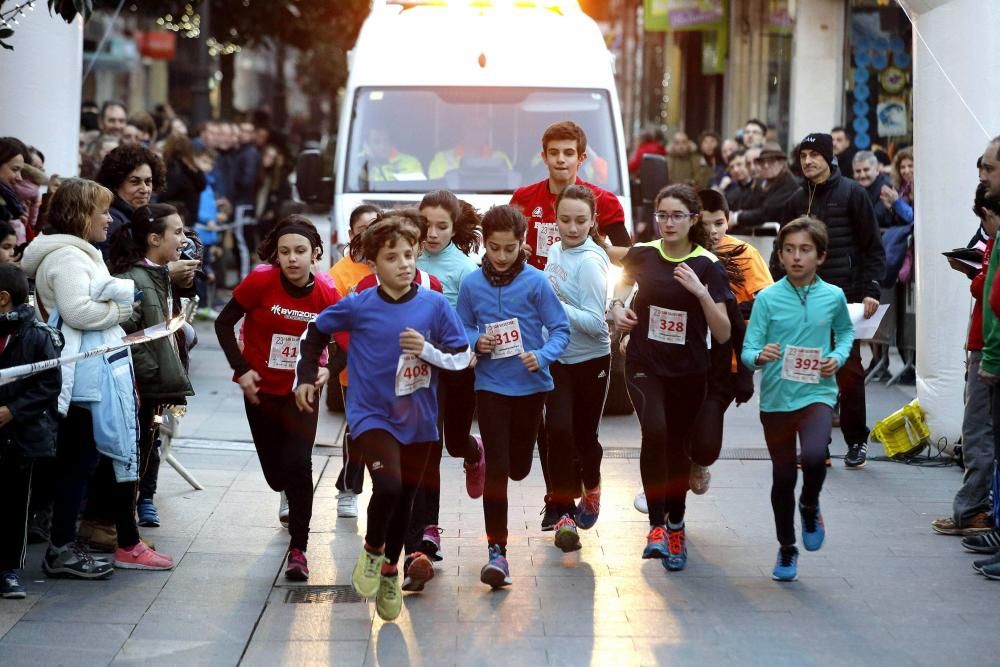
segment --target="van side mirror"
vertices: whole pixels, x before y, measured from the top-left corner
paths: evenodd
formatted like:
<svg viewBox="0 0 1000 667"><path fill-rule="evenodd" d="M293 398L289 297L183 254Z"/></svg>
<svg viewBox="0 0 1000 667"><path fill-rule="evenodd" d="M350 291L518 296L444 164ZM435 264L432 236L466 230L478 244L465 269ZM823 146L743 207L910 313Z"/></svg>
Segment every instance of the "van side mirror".
<svg viewBox="0 0 1000 667"><path fill-rule="evenodd" d="M299 154L296 164L296 186L300 199L307 204L328 208L333 204L333 180L330 176L324 175L324 163L321 151L317 148L306 148Z"/></svg>
<svg viewBox="0 0 1000 667"><path fill-rule="evenodd" d="M668 167L666 157L659 155L647 154L642 157L639 172L639 177L642 202L649 203L654 201L658 192L668 184Z"/></svg>

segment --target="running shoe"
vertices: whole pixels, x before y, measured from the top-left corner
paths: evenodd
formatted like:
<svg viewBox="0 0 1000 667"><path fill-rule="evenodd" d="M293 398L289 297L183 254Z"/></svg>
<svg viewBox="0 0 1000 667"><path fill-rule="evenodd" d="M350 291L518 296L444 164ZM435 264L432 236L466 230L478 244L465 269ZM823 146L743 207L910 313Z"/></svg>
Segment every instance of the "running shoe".
<svg viewBox="0 0 1000 667"><path fill-rule="evenodd" d="M363 547L352 574L352 584L356 592L364 598L374 597L379 590L381 567L384 561L384 557L382 553L376 554L371 553Z"/></svg>
<svg viewBox="0 0 1000 667"><path fill-rule="evenodd" d="M822 515L818 507L814 508L807 508L799 502L799 508L802 525L802 539L804 547L808 551L817 551L822 547L825 537L825 523Z"/></svg>
<svg viewBox="0 0 1000 667"><path fill-rule="evenodd" d="M692 462L691 464L689 478L689 487L692 493L699 495L705 494L709 489L711 478L711 474L709 468Z"/></svg>
<svg viewBox="0 0 1000 667"><path fill-rule="evenodd" d="M138 525L142 527L160 527L160 518L156 507L152 498L139 498L137 505L137 509Z"/></svg>
<svg viewBox="0 0 1000 667"><path fill-rule="evenodd" d="M964 537L962 540L962 546L967 550L971 552L983 554L995 554L1000 553L1000 529L995 528L989 532L971 536Z"/></svg>
<svg viewBox="0 0 1000 667"><path fill-rule="evenodd" d="M425 527L420 546L420 551L424 554L431 560L435 562L439 562L443 560L443 549L441 543L441 539L442 529L435 525Z"/></svg>
<svg viewBox="0 0 1000 667"><path fill-rule="evenodd" d="M414 552L406 557L403 570L404 576L402 586L402 591L418 592L423 590L427 582L434 578L434 571L433 566L429 558L424 554L420 552Z"/></svg>
<svg viewBox="0 0 1000 667"><path fill-rule="evenodd" d="M848 445L848 451L844 458L845 467L853 469L859 469L865 467L867 456L867 443Z"/></svg>
<svg viewBox="0 0 1000 667"><path fill-rule="evenodd" d="M286 530L288 527L289 513L290 515L288 501L285 491L281 491L280 496L279 511L278 515L279 521Z"/></svg>
<svg viewBox="0 0 1000 667"><path fill-rule="evenodd" d="M0 574L0 597L7 599L22 599L26 598L26 590L21 584L15 571L5 571Z"/></svg>
<svg viewBox="0 0 1000 667"><path fill-rule="evenodd" d="M166 555L156 552L145 543L140 540L136 545L129 549L119 548L115 551L114 567L124 569L149 570L171 570L174 566L172 558Z"/></svg>
<svg viewBox="0 0 1000 667"><path fill-rule="evenodd" d="M576 521L568 514L563 514L555 527L555 536L554 541L556 546L567 553L581 549L581 546Z"/></svg>
<svg viewBox="0 0 1000 667"><path fill-rule="evenodd" d="M340 518L356 518L358 515L357 494L350 492L342 492L337 495L337 516Z"/></svg>
<svg viewBox="0 0 1000 667"><path fill-rule="evenodd" d="M481 570L480 578L481 582L488 585L495 590L512 584L512 580L510 574L509 564L506 558L503 554L499 545L493 545L489 547L489 558L488 562Z"/></svg>
<svg viewBox="0 0 1000 667"><path fill-rule="evenodd" d="M685 528L682 526L677 529L667 529L667 536L668 554L662 561L663 566L669 571L679 571L685 568L687 560L687 553Z"/></svg>
<svg viewBox="0 0 1000 667"><path fill-rule="evenodd" d="M42 564L43 571L49 577L61 577L83 579L106 579L114 574L113 564L103 560L97 560L81 545L74 542L57 548L50 545L45 553Z"/></svg>
<svg viewBox="0 0 1000 667"><path fill-rule="evenodd" d="M947 535L953 535L968 536L985 533L989 533L993 528L993 523L991 515L986 512L980 512L961 523L956 522L952 517L941 517L934 520L931 523L932 530L940 534Z"/></svg>
<svg viewBox="0 0 1000 667"><path fill-rule="evenodd" d="M799 555L798 549L793 546L788 548L782 547L779 548L772 576L775 581L790 582L797 580L797 563Z"/></svg>
<svg viewBox="0 0 1000 667"><path fill-rule="evenodd" d="M554 530L556 525L561 517L560 509L551 502L551 496L546 493L544 506L540 514L542 515L541 526L541 531L550 531Z"/></svg>
<svg viewBox="0 0 1000 667"><path fill-rule="evenodd" d="M402 592L400 586L398 573L395 572L390 575L381 575L378 587L376 601L376 610L380 618L386 621L393 621L400 615L402 607Z"/></svg>
<svg viewBox="0 0 1000 667"><path fill-rule="evenodd" d="M307 561L305 554L299 548L290 548L287 555L287 562L285 574L285 578L291 581L307 581L309 576Z"/></svg>
<svg viewBox="0 0 1000 667"><path fill-rule="evenodd" d="M478 449L479 457L478 462L471 464L465 461L464 466L467 492L470 498L475 499L481 498L484 492L486 471L485 466L485 455L483 443L480 436L471 436L475 441Z"/></svg>
<svg viewBox="0 0 1000 667"><path fill-rule="evenodd" d="M652 527L647 535L647 544L643 551L642 559L662 558L666 558L669 553L667 542L667 531L665 527L661 525Z"/></svg>
<svg viewBox="0 0 1000 667"><path fill-rule="evenodd" d="M640 491L635 495L633 503L635 509L639 512L643 514L648 514L648 505L645 493L644 491Z"/></svg>
<svg viewBox="0 0 1000 667"><path fill-rule="evenodd" d="M586 490L581 498L576 511L576 522L579 527L586 530L593 527L598 519L600 511L601 488L600 485L592 489Z"/></svg>
<svg viewBox="0 0 1000 667"><path fill-rule="evenodd" d="M973 562L973 569L982 574L992 579L1000 578L1000 555L996 555L986 559L981 559Z"/></svg>

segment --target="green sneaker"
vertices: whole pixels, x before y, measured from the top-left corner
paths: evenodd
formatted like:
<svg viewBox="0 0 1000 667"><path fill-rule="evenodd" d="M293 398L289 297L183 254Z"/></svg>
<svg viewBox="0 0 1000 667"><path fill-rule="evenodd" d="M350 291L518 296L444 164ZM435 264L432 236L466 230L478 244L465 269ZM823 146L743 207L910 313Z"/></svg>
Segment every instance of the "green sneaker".
<svg viewBox="0 0 1000 667"><path fill-rule="evenodd" d="M359 595L365 598L374 597L379 590L379 581L381 569L384 559L383 554L373 554L363 547L352 574L352 583L355 590Z"/></svg>
<svg viewBox="0 0 1000 667"><path fill-rule="evenodd" d="M394 574L390 576L381 576L376 601L376 610L380 618L386 621L393 621L400 615L402 607L402 601L403 597L398 574Z"/></svg>

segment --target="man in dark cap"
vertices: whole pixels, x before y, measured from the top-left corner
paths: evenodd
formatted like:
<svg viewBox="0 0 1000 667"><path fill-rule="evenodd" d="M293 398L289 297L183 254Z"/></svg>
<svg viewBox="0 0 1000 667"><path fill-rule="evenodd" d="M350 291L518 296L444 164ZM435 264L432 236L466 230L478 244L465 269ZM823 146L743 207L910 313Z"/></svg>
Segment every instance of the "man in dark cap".
<svg viewBox="0 0 1000 667"><path fill-rule="evenodd" d="M766 222L776 222L780 220L781 212L789 198L799 190L800 186L799 180L790 173L788 157L777 142L766 142L756 160L759 167L760 177L759 182L760 202L758 206L744 208L734 213L730 223L738 230L734 233L747 233L743 231Z"/></svg>
<svg viewBox="0 0 1000 667"><path fill-rule="evenodd" d="M796 157L801 166L804 179L798 191L789 198L783 209L780 220L782 224L804 215L816 217L827 225L829 243L825 259L818 272L820 279L842 288L849 303L864 303L864 317L871 317L878 307L881 294L880 282L885 272L885 256L872 204L865 190L856 182L843 176L834 162L833 141L830 134L813 133L806 136L799 145ZM862 468L866 461L869 430L866 424L864 373L860 356L860 343L855 341L850 355L838 372L837 376L840 393L840 424L848 450L844 463L849 468Z"/></svg>

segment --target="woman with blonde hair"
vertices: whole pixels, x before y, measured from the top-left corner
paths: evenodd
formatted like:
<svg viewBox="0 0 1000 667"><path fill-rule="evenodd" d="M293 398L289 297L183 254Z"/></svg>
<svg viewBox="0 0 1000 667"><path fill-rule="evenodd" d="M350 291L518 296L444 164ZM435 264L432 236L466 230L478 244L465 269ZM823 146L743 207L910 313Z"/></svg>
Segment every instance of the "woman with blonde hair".
<svg viewBox="0 0 1000 667"><path fill-rule="evenodd" d="M164 570L173 568L173 559L152 550L140 540L135 517L137 470L137 444L135 392L128 348L62 366L62 389L57 407L63 418L57 437L56 480L50 543L43 560L43 569L48 576L87 579L108 578L115 567ZM61 354L68 355L121 341L124 333L120 325L132 315L135 296L133 280L112 278L95 243L105 241L111 220L108 210L114 198L111 190L85 179L67 179L52 197L46 217L47 229L25 249L22 265L26 273L35 280L38 303L50 322L61 330L66 342ZM113 564L96 560L78 545L76 522L89 482L99 468L108 471L112 509L117 531L117 545Z"/></svg>

